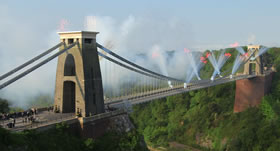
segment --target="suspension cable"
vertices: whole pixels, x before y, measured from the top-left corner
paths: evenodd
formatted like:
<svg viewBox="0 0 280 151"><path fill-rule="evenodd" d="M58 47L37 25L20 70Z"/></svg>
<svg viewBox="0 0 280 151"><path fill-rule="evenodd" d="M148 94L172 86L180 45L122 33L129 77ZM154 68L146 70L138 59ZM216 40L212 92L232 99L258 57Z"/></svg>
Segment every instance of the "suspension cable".
<svg viewBox="0 0 280 151"><path fill-rule="evenodd" d="M255 49L253 53L251 53L251 54L246 61L241 63L237 69L236 71L238 71L240 67L247 63L249 61L256 51ZM233 69L228 69L221 74L221 75L230 71L231 70ZM227 76L223 76L226 77L230 75L230 74L225 75Z"/></svg>
<svg viewBox="0 0 280 151"><path fill-rule="evenodd" d="M97 43L96 42L97 46L98 47L106 52L111 55L126 63L131 65L132 66L141 70L149 73L153 75L155 75L159 77L161 77L168 80L176 81L180 82L184 82L184 81L170 77L162 75L147 69L140 66L120 56L108 49Z"/></svg>
<svg viewBox="0 0 280 151"><path fill-rule="evenodd" d="M21 65L8 72L7 73L0 76L0 81L6 78L11 75L27 66L32 63L43 57L48 54L60 47L63 43L64 42L60 42L60 43L51 48L37 56Z"/></svg>
<svg viewBox="0 0 280 151"><path fill-rule="evenodd" d="M146 76L153 77L158 79L162 79L166 80L166 78L164 78L150 74L147 73L136 69L126 65L120 62L116 61L116 60L109 57L100 52L98 52L98 55L112 62L114 62L114 63L119 65L125 68L130 70L141 74Z"/></svg>
<svg viewBox="0 0 280 151"><path fill-rule="evenodd" d="M66 48L58 52L46 59L36 65L31 68L30 68L24 72L18 75L10 80L6 82L1 85L0 86L0 90L5 87L9 85L23 77L35 70L43 65L47 63L58 56L62 54L73 47L79 42L78 41L74 42L74 43L70 45Z"/></svg>

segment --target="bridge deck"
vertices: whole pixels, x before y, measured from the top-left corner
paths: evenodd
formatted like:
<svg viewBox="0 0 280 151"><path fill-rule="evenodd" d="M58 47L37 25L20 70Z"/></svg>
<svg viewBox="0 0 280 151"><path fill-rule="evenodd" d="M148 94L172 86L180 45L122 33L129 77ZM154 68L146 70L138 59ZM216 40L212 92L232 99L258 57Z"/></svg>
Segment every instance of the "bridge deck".
<svg viewBox="0 0 280 151"><path fill-rule="evenodd" d="M128 96L105 102L105 105L109 105L109 106L118 108L123 106L124 104L124 102L129 101L132 105L147 102L156 99L164 98L165 97L174 95L182 93L209 87L217 85L234 81L244 79L253 78L257 76L255 75L237 75L239 76L234 76L231 78L227 77L218 79L213 81L209 80L202 80L197 82L190 85L185 88L182 86L178 86L173 88L165 89L158 90L141 95L137 96Z"/></svg>

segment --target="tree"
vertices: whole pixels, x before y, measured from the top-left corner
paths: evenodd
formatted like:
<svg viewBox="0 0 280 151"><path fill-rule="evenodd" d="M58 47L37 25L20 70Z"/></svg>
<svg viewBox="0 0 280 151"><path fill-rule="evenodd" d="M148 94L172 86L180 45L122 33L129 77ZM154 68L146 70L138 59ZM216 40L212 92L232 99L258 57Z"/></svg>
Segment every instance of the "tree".
<svg viewBox="0 0 280 151"><path fill-rule="evenodd" d="M266 118L267 120L271 120L276 118L277 117L272 107L269 102L273 99L272 98L271 96L265 96L262 100L261 104L260 105L260 109L262 113Z"/></svg>
<svg viewBox="0 0 280 151"><path fill-rule="evenodd" d="M4 99L1 99L0 97L0 113L6 113L10 111L9 104L8 100Z"/></svg>

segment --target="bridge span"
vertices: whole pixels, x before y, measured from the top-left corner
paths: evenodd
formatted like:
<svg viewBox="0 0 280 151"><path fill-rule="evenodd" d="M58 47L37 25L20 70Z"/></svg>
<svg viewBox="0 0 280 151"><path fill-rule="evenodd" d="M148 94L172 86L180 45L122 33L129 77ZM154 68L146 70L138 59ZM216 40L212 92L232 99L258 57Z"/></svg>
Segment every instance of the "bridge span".
<svg viewBox="0 0 280 151"><path fill-rule="evenodd" d="M236 76L231 77L233 78L228 77L216 79L215 81L209 80L202 80L188 85L186 88L182 85L176 86L173 88L162 89L146 93L146 94L139 95L135 94L135 96L128 96L120 98L118 98L115 100L105 101L105 105L109 105L113 107L119 108L125 105L123 104L128 102L133 105L148 102L157 99L163 98L165 97L183 93L195 90L201 89L218 85L238 80L245 79L255 78L257 76L255 75L238 75Z"/></svg>
<svg viewBox="0 0 280 151"><path fill-rule="evenodd" d="M220 54L217 59L212 51L205 54L201 53L199 61L195 64L193 56L189 50L186 50L186 57L190 60L191 68L191 74L187 74L186 80L179 79L175 77L171 77L166 74L161 74L139 65L121 56L96 42L96 38L97 32L79 31L74 32L60 32L60 42L55 46L8 72L0 76L0 90L6 87L51 61L55 58L58 58L56 78L54 105L54 111L59 115L71 113L70 117L61 118L59 122L75 120L79 117L93 117L97 118L103 115L109 116L114 113L106 113L105 107L114 108L122 108L127 105L132 105L147 102L169 96L209 87L230 82L246 79L252 79L270 74L270 70L265 71L262 62L262 54L267 50L258 46L248 46L247 52L241 51L236 57L233 68L227 69L222 74L221 69L231 55L224 50ZM199 73L202 65L208 63L208 59L214 69L212 76L207 79L201 79ZM47 58L34 65L30 68L24 70L27 66L39 61L43 56ZM244 72L241 74L236 74L240 67L244 67ZM58 52L48 57L48 55L57 48L59 48ZM23 126L23 129L31 127ZM20 73L13 77L15 73ZM244 90L248 92L254 90ZM42 125L37 123L37 126Z"/></svg>

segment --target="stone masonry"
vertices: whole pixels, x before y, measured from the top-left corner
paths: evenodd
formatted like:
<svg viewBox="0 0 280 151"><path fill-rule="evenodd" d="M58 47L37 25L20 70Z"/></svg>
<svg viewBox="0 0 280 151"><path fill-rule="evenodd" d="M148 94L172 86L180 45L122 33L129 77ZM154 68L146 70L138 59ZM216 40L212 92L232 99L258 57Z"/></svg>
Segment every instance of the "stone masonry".
<svg viewBox="0 0 280 151"><path fill-rule="evenodd" d="M54 109L57 112L67 113L71 112L75 113L80 114L84 117L91 115L99 114L104 112L104 107L103 90L102 83L101 74L97 51L96 42L96 35L99 33L95 32L78 31L76 32L59 32L61 42L64 42L64 45L59 48L62 50L74 42L78 41L78 44L63 54L58 57L55 92Z"/></svg>

